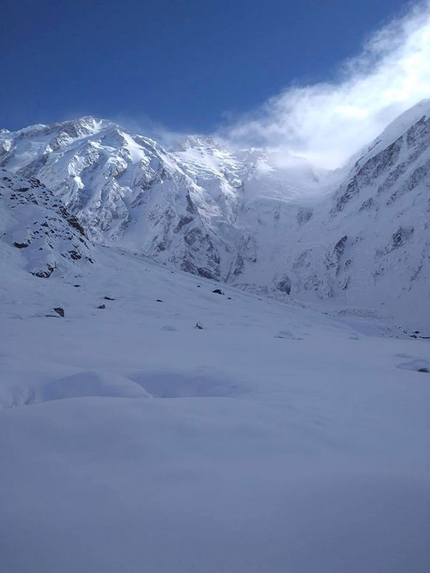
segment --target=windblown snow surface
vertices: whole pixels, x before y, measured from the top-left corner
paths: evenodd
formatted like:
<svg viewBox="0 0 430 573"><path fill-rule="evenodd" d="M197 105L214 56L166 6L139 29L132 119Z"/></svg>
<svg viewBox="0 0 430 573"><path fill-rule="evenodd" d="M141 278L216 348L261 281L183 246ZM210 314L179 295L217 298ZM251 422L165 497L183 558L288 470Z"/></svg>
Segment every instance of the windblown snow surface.
<svg viewBox="0 0 430 573"><path fill-rule="evenodd" d="M3 333L0 351L0 573L287 573L427 573L430 561L430 461L429 448L430 360L428 340L383 336L371 320L353 324L299 307L262 299L232 288L209 280L173 270L119 249L91 245L71 223L65 210L53 215L53 199L43 187L32 191L15 179L15 194L2 190L0 315ZM34 234L20 237L16 225L25 209ZM62 235L82 249L80 258L63 251ZM54 269L48 278L31 274L47 263ZM43 231L48 238L41 240L35 231Z"/></svg>

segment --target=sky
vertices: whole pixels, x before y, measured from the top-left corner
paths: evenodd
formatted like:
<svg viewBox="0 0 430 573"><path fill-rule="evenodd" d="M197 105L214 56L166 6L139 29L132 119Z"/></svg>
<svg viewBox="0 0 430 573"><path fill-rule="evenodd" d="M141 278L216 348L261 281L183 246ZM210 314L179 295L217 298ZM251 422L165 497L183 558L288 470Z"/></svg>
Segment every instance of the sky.
<svg viewBox="0 0 430 573"><path fill-rule="evenodd" d="M264 0L124 0L120 2L111 0L2 0L0 19L0 64L4 80L0 89L0 127L15 129L35 123L49 123L86 115L106 118L154 132L218 133L233 144L263 146L302 155L318 165L336 167L357 146L377 135L377 130L410 104L420 100L430 84L420 76L427 73L426 56L430 39L427 1L418 10L404 0ZM325 149L338 119L340 102L344 102L350 117L345 121L345 109L341 113L339 142L336 149ZM409 94L398 95L400 81L409 85ZM370 108L369 121L363 121L366 108ZM322 129L324 122L332 127Z"/></svg>

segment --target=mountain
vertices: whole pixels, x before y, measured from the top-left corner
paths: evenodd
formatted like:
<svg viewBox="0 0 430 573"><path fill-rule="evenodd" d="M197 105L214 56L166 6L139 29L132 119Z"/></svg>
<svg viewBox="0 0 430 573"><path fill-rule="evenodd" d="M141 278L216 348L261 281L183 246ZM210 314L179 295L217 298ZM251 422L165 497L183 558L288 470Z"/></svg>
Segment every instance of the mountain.
<svg viewBox="0 0 430 573"><path fill-rule="evenodd" d="M429 332L405 332L404 323L378 319L392 298L392 313L409 308L413 322L428 326L428 119L424 108L401 118L352 164L335 173L316 172L304 161L256 150L233 153L212 138L188 137L172 152L109 123L88 118L55 126L39 126L1 135L0 200L0 319L3 334L0 349L0 568L2 573L115 573L148 571L152 573L286 573L342 572L355 573L427 573L430 559L428 421L430 390ZM325 299L318 311L246 292L231 285L308 303Z"/></svg>
<svg viewBox="0 0 430 573"><path fill-rule="evenodd" d="M167 150L149 138L134 134L111 122L88 117L49 126L40 125L0 134L0 165L23 177L36 177L52 191L79 220L91 240L107 245L113 244L191 273L271 295L314 303L325 299L325 308L348 308L359 315L361 307L385 311L402 319L423 319L423 310L430 307L428 283L430 244L429 220L430 102L424 101L395 121L353 164L335 172L316 171L304 160L251 149L233 152L213 137L188 136L172 150Z"/></svg>
<svg viewBox="0 0 430 573"><path fill-rule="evenodd" d="M62 274L67 271L74 270L82 264L94 264L92 247L80 222L38 179L18 176L2 168L0 172L0 242L3 257L39 278L49 278L53 273Z"/></svg>
<svg viewBox="0 0 430 573"><path fill-rule="evenodd" d="M279 281L278 288L284 288L297 296L312 295L346 304L374 308L385 307L388 311L404 318L424 316L427 322L430 318L430 196L430 102L424 102L400 117L363 153L340 183L333 184L333 191L315 200L279 201L259 199L249 204L242 214L247 220L248 229L256 229L238 252L241 261L248 261L240 275L240 280L249 285L256 284L263 285L262 277L273 277ZM274 274L274 269L279 269L279 275Z"/></svg>
<svg viewBox="0 0 430 573"><path fill-rule="evenodd" d="M243 166L232 159L228 153L213 148L207 165L194 161L192 156L201 152L196 139L190 138L178 154L170 154L150 139L130 134L110 122L84 118L80 120L52 126L36 126L2 136L2 165L24 176L36 176L77 215L91 238L110 245L114 241L127 248L176 265L185 270L218 279L222 277L220 255L221 246L216 249L214 228L231 227L237 215L239 196L236 190L242 184L237 172ZM221 244L228 244L228 239Z"/></svg>
<svg viewBox="0 0 430 573"><path fill-rule="evenodd" d="M2 189L2 210L21 224L8 220L0 246L0 318L3 336L0 351L0 550L2 571L13 573L111 573L148 571L155 573L249 572L268 573L331 571L354 573L427 573L429 560L429 505L428 406L430 398L428 341L404 337L379 337L366 326L352 324L351 317L333 318L311 310L258 297L231 287L213 281L172 269L116 248L80 243L81 233L55 208L55 202L43 188L17 177L12 191ZM40 244L58 263L48 279L29 272L32 248L37 255ZM83 251L82 259L64 258L71 240ZM53 230L49 237L35 238L29 233L34 221L36 230ZM26 249L12 244L30 241Z"/></svg>

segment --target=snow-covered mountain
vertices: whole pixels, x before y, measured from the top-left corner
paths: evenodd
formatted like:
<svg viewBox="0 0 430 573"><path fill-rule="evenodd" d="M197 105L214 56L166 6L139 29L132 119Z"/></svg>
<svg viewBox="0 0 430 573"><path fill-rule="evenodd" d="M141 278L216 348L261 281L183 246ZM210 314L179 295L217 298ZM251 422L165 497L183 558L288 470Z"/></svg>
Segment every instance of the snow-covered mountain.
<svg viewBox="0 0 430 573"><path fill-rule="evenodd" d="M378 308L384 307L390 313L422 317L423 308L430 308L429 280L430 232L429 226L430 102L424 101L394 122L353 164L333 173L317 171L300 158L282 157L259 150L230 151L212 137L189 136L170 152L149 138L133 134L113 123L88 117L50 126L39 125L0 134L0 165L23 177L36 177L54 193L81 222L89 237L98 242L117 245L201 276L223 281L249 289L307 300L330 299L339 305Z"/></svg>
<svg viewBox="0 0 430 573"><path fill-rule="evenodd" d="M36 126L2 136L2 165L24 176L36 176L54 192L81 221L90 236L100 242L111 243L115 241L131 250L146 254L163 262L170 262L190 272L218 279L222 278L220 255L221 246L215 246L216 232L224 228L232 230L239 209L241 180L239 173L243 166L232 158L230 154L212 145L210 156L201 139L189 137L177 154L169 153L151 139L130 134L116 125L109 122L85 118L79 120L51 126ZM227 249L229 242L236 243L228 237L224 237L222 243ZM204 159L200 162L193 158L201 155Z"/></svg>
<svg viewBox="0 0 430 573"><path fill-rule="evenodd" d="M49 278L55 271L58 275L84 264L94 264L91 244L88 240L81 224L67 209L38 179L21 177L9 172L0 168L0 242L3 255L8 261L12 261L38 278Z"/></svg>
<svg viewBox="0 0 430 573"><path fill-rule="evenodd" d="M249 203L241 214L251 232L244 246L237 251L241 270L237 279L249 285L267 283L273 278L278 287L297 295L316 295L321 298L336 300L343 304L377 308L383 306L391 313L404 316L425 316L425 321L430 319L430 159L430 102L423 102L395 122L365 151L339 183L335 183L332 192L315 199L287 201L259 198Z"/></svg>
<svg viewBox="0 0 430 573"><path fill-rule="evenodd" d="M40 126L2 135L3 165L0 171L0 320L3 335L0 350L0 567L1 573L115 573L148 571L152 573L312 573L316 572L381 573L427 573L430 556L428 422L430 391L429 331L404 332L403 323L392 323L351 315L351 305L362 301L367 307L392 300L425 324L428 316L428 121L425 109L389 128L350 168L334 174L316 173L304 162L252 150L235 155L208 138L189 138L171 153L149 140L128 134L114 125L89 119L48 127ZM306 297L327 297L350 310L335 317L311 309L254 295L213 280ZM182 272L141 256L142 252L191 272Z"/></svg>
<svg viewBox="0 0 430 573"><path fill-rule="evenodd" d="M429 538L430 470L428 451L428 415L430 399L428 340L368 337L369 329L356 328L351 317L334 318L223 286L224 296L216 292L219 283L174 270L115 248L90 247L95 263L73 259L47 279L31 275L21 263L31 249L0 244L0 321L2 328L0 355L0 568L6 573L114 573L147 571L153 573L286 573L344 572L353 573L427 573L430 556ZM8 207L13 213L38 208L32 203L14 206L13 198ZM29 239L22 229L7 241ZM58 218L58 228L70 232L67 223Z"/></svg>

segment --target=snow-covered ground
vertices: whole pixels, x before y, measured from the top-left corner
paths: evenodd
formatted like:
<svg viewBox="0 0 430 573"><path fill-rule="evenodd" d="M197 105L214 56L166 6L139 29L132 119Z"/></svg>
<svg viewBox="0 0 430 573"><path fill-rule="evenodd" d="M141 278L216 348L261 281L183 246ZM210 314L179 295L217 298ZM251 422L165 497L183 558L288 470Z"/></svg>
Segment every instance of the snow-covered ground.
<svg viewBox="0 0 430 573"><path fill-rule="evenodd" d="M429 341L370 336L369 321L363 329L310 310L267 300L222 285L223 295L213 292L220 284L172 270L114 248L93 248L93 264L81 259L56 270L49 279L32 276L24 265L25 249L1 248L0 317L3 332L0 359L0 573L356 573L427 573L430 561L430 374L417 371L430 369ZM53 308L65 309L63 319Z"/></svg>

